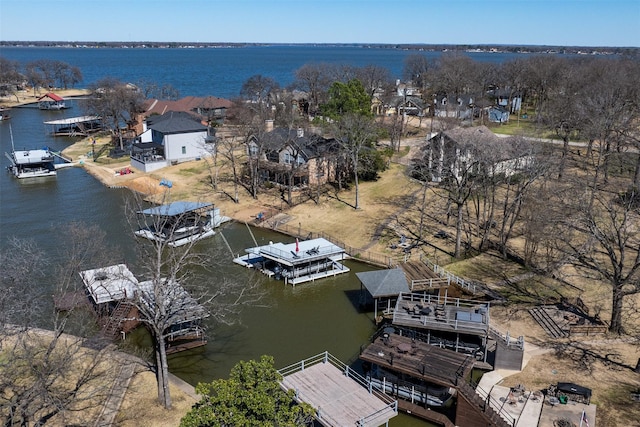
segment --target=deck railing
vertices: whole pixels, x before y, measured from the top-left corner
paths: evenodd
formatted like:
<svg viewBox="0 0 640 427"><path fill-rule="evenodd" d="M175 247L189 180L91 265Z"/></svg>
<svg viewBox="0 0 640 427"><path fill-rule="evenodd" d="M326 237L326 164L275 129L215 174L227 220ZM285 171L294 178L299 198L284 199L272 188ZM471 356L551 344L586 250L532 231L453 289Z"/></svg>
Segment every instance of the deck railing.
<svg viewBox="0 0 640 427"><path fill-rule="evenodd" d="M444 285L448 286L450 285L451 279L447 277L441 278L433 278L412 280L411 285L411 291L417 290L428 289L434 289L434 288L438 289Z"/></svg>
<svg viewBox="0 0 640 427"><path fill-rule="evenodd" d="M466 300L458 298L435 296L429 294L425 295L421 293L401 293L398 298L396 305L393 311L393 324L411 324L427 327L431 326L435 329L441 329L445 327L458 331L484 335L489 332L489 304L471 300ZM447 313L446 308L459 308L463 311L476 310L483 311L481 321L462 320L457 318L457 313L453 312ZM440 316L436 314L423 314L414 310L413 312L408 311L408 307L419 303L423 306L440 306L444 313Z"/></svg>
<svg viewBox="0 0 640 427"><path fill-rule="evenodd" d="M472 398L473 394L479 397L484 403L481 408L483 412L488 414L490 418L493 412L500 417L503 421L512 426L516 426L517 419L507 412L504 405L507 403L507 399L501 401L492 397L490 392L483 389L471 380L470 384L461 378L458 384L459 389L466 393L469 398Z"/></svg>
<svg viewBox="0 0 640 427"><path fill-rule="evenodd" d="M454 283L464 289L469 291L475 295L479 290L474 283L470 283L448 271L442 267L434 263L426 257L421 256L421 260L432 270L441 277L450 280L450 283Z"/></svg>
<svg viewBox="0 0 640 427"><path fill-rule="evenodd" d="M524 351L524 337L520 335L517 339L511 337L509 331L503 334L503 333L493 326L489 325L489 331L494 339L499 340L509 347L514 347Z"/></svg>
<svg viewBox="0 0 640 427"><path fill-rule="evenodd" d="M273 220L264 219L256 224L264 227L268 227L275 231L291 236L306 240L318 238L323 238L344 249L346 254L354 258L380 266L390 268L398 264L392 257L360 248L354 247L343 242L338 239L323 232L314 232L304 229L299 226L293 226Z"/></svg>
<svg viewBox="0 0 640 427"><path fill-rule="evenodd" d="M312 366L319 363L328 363L339 369L346 377L350 378L367 390L371 394L373 394L385 403L385 407L369 415L358 420L356 425L363 427L389 409L397 413L397 401L385 394L371 389L367 380L351 368L326 351L324 352L278 370L278 373L284 377L302 371L308 367ZM327 421L332 425L339 426L338 421L332 418L330 414L323 412L321 408L316 408L316 417L320 420ZM296 393L296 399L301 400L305 400L297 390Z"/></svg>
<svg viewBox="0 0 640 427"><path fill-rule="evenodd" d="M263 246L260 250L261 253L270 255L277 258L284 259L291 259L300 260L310 258L317 258L323 256L331 256L338 255L339 251L336 250L336 246L330 245L326 245L324 246L318 246L314 248L305 250L299 250L298 252L280 249L274 246Z"/></svg>

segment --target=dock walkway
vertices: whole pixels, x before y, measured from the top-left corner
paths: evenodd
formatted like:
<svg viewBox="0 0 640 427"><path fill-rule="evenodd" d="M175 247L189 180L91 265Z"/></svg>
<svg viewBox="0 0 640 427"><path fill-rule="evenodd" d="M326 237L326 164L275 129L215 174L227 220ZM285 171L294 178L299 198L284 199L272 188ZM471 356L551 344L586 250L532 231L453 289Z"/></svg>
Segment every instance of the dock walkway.
<svg viewBox="0 0 640 427"><path fill-rule="evenodd" d="M355 379L356 374L347 366L342 364L326 352L278 371L284 376L280 386L287 390L295 390L296 398L313 406L316 410L316 418L318 422L327 427L357 426L362 427L376 427L386 424L388 420L397 415L397 403L386 395L368 390Z"/></svg>

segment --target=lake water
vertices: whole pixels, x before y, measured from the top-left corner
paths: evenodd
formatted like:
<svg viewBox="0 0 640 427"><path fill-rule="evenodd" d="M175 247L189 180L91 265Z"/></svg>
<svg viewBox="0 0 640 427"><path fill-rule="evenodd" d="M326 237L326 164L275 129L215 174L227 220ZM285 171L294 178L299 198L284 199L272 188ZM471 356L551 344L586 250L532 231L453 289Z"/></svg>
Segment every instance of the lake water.
<svg viewBox="0 0 640 427"><path fill-rule="evenodd" d="M38 59L56 59L80 68L84 77L81 87L87 86L106 76L114 77L122 81L134 83L145 82L154 82L159 85L170 84L179 90L182 96L205 96L212 95L224 98L232 98L238 95L243 83L250 77L258 74L273 78L283 87L293 83L295 70L308 63L346 64L356 66L377 65L388 69L394 78L401 78L405 59L408 55L420 53L432 61L440 57L441 52L422 52L388 48L370 48L350 46L279 46L254 46L227 48L168 49L63 48L2 48L0 55L23 64ZM468 56L477 61L500 63L524 55L511 53L469 52Z"/></svg>
<svg viewBox="0 0 640 427"><path fill-rule="evenodd" d="M354 272L373 269L365 264L349 262L351 273L294 287L261 277L261 285L268 295L269 307L249 307L241 314L241 325L230 327L210 324L209 343L204 347L170 357L170 370L192 384L228 376L230 368L240 360L258 358L263 354L273 355L279 368L327 350L344 362L354 361L360 348L374 331L372 313L359 312L355 303L360 287ZM173 84L184 95L234 97L248 76L259 74L272 77L284 86L293 80L293 71L308 62L347 63L360 66L372 64L388 67L394 76L400 76L404 57L412 52L390 49L279 46L226 49L120 49L2 48L1 56L24 63L43 58L58 59L81 68L85 78L83 86L106 76L134 82L142 80ZM0 246L4 248L10 237L32 238L56 261L58 247L65 241L60 225L74 221L95 224L108 234L109 243L117 248L122 259L132 265L136 263L133 238L124 217L125 190L109 189L78 167L59 170L56 179L16 180L3 170L0 174ZM77 107L61 112L47 112L32 108L13 109L11 120L0 123L0 152L11 151L10 125L16 149L50 147L59 151L72 143L73 139L47 136L43 121L82 114ZM245 226L231 224L223 231L236 252L254 245ZM231 280L247 280L250 271L234 264L229 260L215 272ZM292 241L287 238L267 230L253 230L259 245L271 241ZM426 426L430 424L402 414L391 422L391 426ZM220 236L215 236L198 245L221 245ZM508 59L507 54L484 54L489 59L498 61ZM8 160L3 157L2 167L8 166ZM437 53L427 52L426 56L437 57Z"/></svg>

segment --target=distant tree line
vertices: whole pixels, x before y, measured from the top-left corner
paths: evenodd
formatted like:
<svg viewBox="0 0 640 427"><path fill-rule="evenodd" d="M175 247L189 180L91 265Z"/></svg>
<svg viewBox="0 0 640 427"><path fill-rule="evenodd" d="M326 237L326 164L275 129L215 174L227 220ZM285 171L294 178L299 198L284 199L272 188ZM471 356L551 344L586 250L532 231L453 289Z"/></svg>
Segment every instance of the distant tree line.
<svg viewBox="0 0 640 427"><path fill-rule="evenodd" d="M469 51L529 53L570 54L591 54L637 56L640 50L636 47L591 46L543 45L512 45L490 44L422 44L418 43L404 44L389 44L379 43L375 44L359 43L354 44L338 43L329 43L321 44L316 43L312 45L360 47L370 49L391 49L439 52L462 52ZM169 42L135 41L130 42L114 41L106 41L102 42L90 41L0 41L0 47L47 47L106 48L179 48L192 47L207 48L230 47L265 46L279 45L275 43L249 43L243 42L239 43L221 42Z"/></svg>
<svg viewBox="0 0 640 427"><path fill-rule="evenodd" d="M16 89L22 89L28 85L34 89L34 93L39 88L49 89L56 88L67 89L74 86L82 81L83 77L79 68L58 60L44 59L28 62L22 67L19 62L0 57L0 83L2 91L5 95L13 93Z"/></svg>

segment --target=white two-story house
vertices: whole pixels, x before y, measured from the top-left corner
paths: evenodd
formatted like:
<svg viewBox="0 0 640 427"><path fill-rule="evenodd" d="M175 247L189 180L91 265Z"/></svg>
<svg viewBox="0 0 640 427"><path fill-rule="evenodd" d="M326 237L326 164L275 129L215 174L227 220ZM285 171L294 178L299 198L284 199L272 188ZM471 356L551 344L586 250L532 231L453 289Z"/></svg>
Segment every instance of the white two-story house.
<svg viewBox="0 0 640 427"><path fill-rule="evenodd" d="M150 116L145 123L144 130L132 147L131 166L137 169L147 172L157 170L170 165L201 158L212 154L214 149L213 143L214 139L210 137L207 126L203 125L199 120L187 113L169 112L159 116Z"/></svg>

